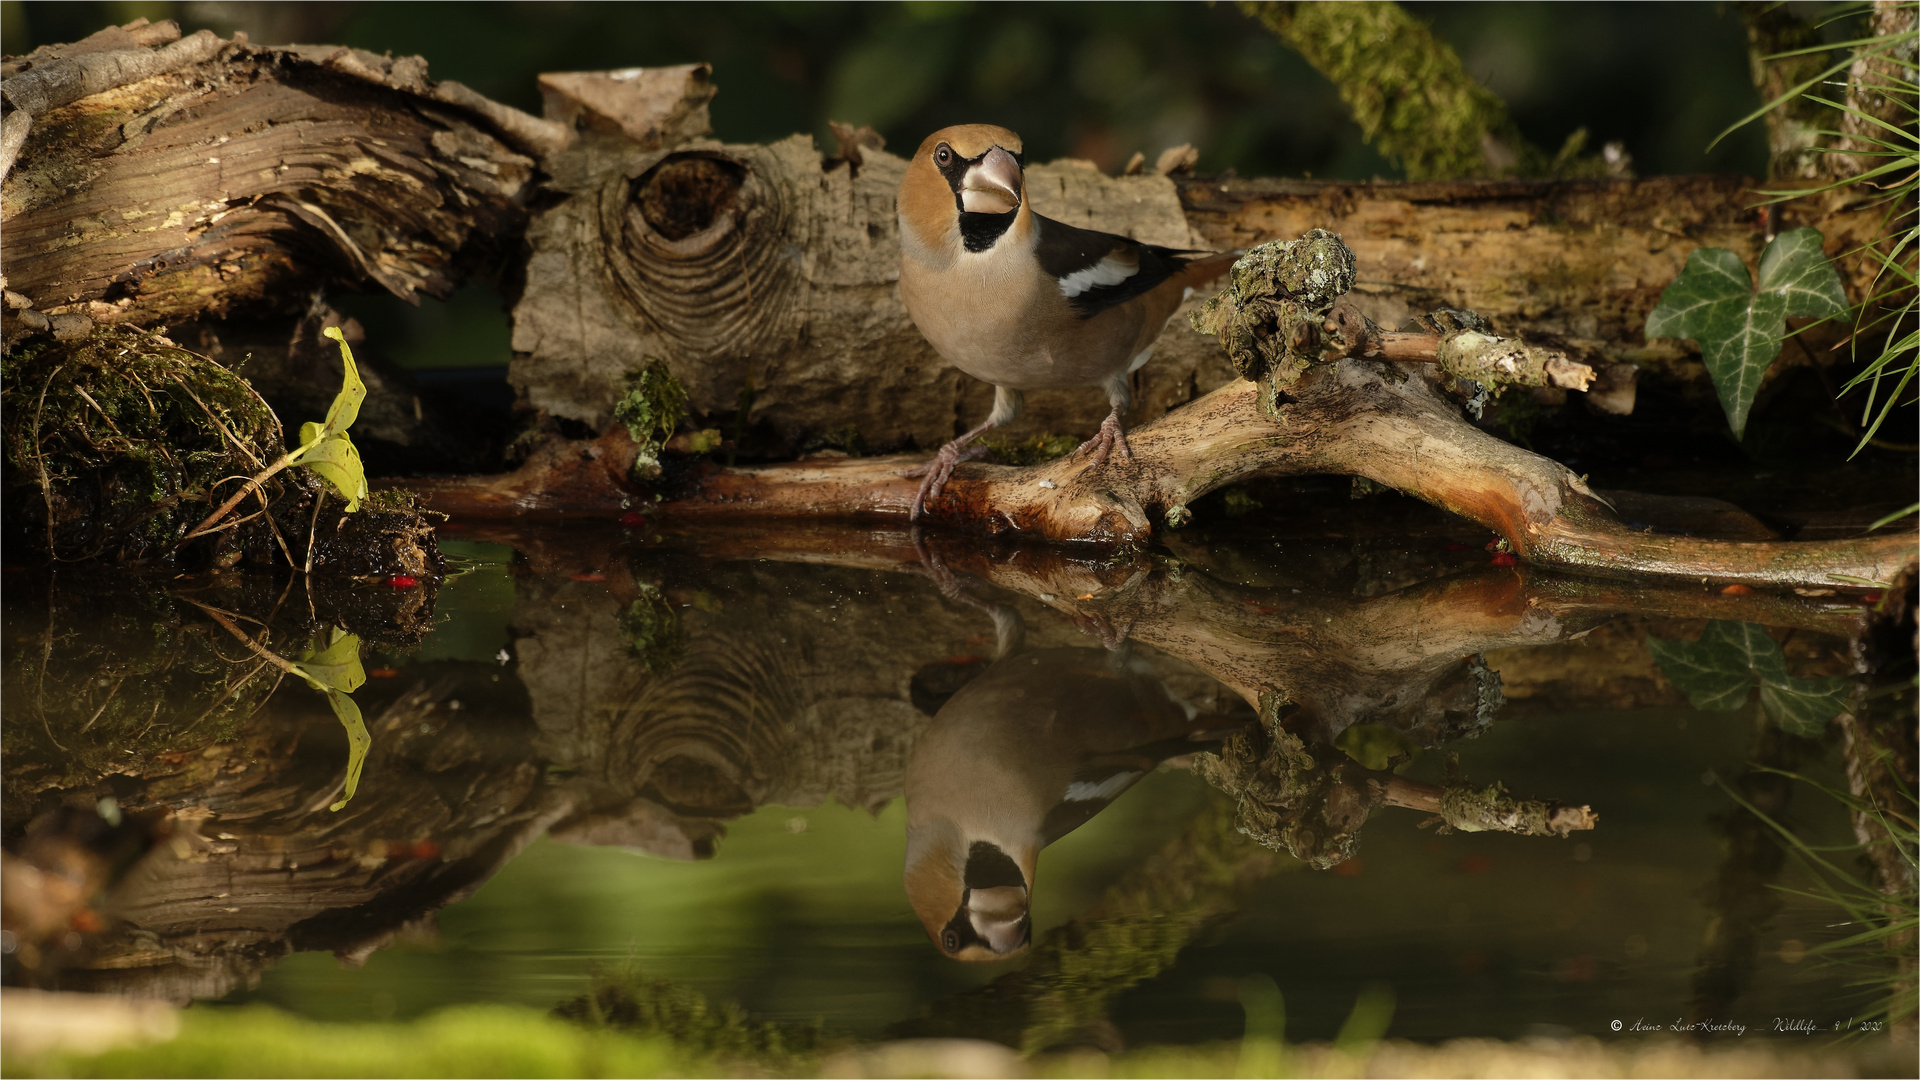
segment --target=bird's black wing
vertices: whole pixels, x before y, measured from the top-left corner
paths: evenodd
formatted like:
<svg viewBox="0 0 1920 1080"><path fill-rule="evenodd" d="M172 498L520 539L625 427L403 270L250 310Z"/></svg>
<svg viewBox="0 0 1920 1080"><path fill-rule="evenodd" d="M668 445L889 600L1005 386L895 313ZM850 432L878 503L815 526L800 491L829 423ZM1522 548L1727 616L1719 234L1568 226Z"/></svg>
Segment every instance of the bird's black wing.
<svg viewBox="0 0 1920 1080"><path fill-rule="evenodd" d="M1035 214L1038 231L1036 254L1044 271L1058 283L1078 317L1087 318L1151 291L1185 267L1192 257L1205 252L1175 250L1111 234L1078 228Z"/></svg>
<svg viewBox="0 0 1920 1080"><path fill-rule="evenodd" d="M1201 750L1217 750L1219 743L1250 726L1247 721L1221 717L1219 726L1195 729L1185 735L1160 740L1115 753L1096 754L1088 758L1076 772L1065 793L1047 815L1041 827L1044 847L1082 825L1107 807L1116 798L1162 761Z"/></svg>

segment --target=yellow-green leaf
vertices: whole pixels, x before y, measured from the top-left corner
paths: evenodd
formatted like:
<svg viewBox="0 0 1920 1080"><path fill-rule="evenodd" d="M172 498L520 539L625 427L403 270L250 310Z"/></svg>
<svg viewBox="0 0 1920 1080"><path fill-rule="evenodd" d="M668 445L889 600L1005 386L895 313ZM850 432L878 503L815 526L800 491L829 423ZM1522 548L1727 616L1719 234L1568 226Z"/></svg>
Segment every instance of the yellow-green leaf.
<svg viewBox="0 0 1920 1080"><path fill-rule="evenodd" d="M361 640L358 635L335 628L324 645L317 644L299 662L292 665L292 670L308 682L314 689L329 692L336 691L350 693L365 683L366 677L360 658Z"/></svg>
<svg viewBox="0 0 1920 1080"><path fill-rule="evenodd" d="M330 811L339 812L355 795L371 740L358 705L347 694L337 690L329 690L327 694L330 705L345 729L349 740L349 755L343 797L330 806Z"/></svg>
<svg viewBox="0 0 1920 1080"><path fill-rule="evenodd" d="M335 326L323 329L323 335L338 343L344 368L342 388L329 408L323 427L324 434L331 435L344 433L355 420L368 391L358 374L354 358L341 330Z"/></svg>
<svg viewBox="0 0 1920 1080"><path fill-rule="evenodd" d="M341 433L323 439L312 445L299 462L317 474L348 501L346 511L352 513L358 509L359 501L367 496L369 490L363 464L357 449L345 433ZM306 427L317 426L310 423L302 428L304 437Z"/></svg>

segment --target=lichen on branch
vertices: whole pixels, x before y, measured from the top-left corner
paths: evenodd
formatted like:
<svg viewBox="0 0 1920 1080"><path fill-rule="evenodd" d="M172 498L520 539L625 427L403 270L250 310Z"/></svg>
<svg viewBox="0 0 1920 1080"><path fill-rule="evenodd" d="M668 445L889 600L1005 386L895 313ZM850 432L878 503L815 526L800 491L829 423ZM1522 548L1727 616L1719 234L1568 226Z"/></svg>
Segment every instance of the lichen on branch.
<svg viewBox="0 0 1920 1080"><path fill-rule="evenodd" d="M1450 375L1495 389L1507 386L1553 386L1585 391L1596 376L1592 368L1553 347L1493 334L1477 313L1452 309L1439 310L1397 332L1385 332L1342 298L1356 280L1355 255L1337 234L1316 228L1295 241L1272 241L1252 249L1232 269L1229 288L1208 301L1190 317L1196 331L1217 335L1237 373L1262 385L1264 405L1273 410L1280 395L1312 367L1356 356L1435 364Z"/></svg>

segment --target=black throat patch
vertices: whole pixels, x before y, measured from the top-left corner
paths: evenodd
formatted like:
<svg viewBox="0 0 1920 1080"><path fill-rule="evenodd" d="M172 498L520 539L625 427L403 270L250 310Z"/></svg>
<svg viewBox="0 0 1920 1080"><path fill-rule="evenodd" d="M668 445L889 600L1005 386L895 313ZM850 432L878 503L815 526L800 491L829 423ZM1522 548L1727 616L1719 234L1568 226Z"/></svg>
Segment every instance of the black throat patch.
<svg viewBox="0 0 1920 1080"><path fill-rule="evenodd" d="M959 226L965 250L976 253L990 249L1011 226L1018 210L1002 213L989 213L969 212L962 210L959 214Z"/></svg>

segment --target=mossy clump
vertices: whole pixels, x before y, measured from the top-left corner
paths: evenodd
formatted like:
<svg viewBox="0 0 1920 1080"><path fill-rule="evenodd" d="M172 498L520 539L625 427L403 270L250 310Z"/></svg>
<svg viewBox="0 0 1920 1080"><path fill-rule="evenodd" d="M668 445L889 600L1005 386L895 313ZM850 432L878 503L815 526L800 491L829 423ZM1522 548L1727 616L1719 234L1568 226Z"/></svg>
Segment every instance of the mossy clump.
<svg viewBox="0 0 1920 1080"><path fill-rule="evenodd" d="M556 1006L554 1016L632 1034L664 1036L682 1053L755 1065L776 1075L812 1075L828 1042L820 1022L803 1025L754 1020L737 1004L730 1001L714 1002L699 992L664 979L648 978L635 967L630 966L597 976L589 993Z"/></svg>
<svg viewBox="0 0 1920 1080"><path fill-rule="evenodd" d="M208 512L210 496L224 494L283 453L282 429L274 414L239 374L157 335L131 329L105 328L78 342L35 340L0 358L0 442L4 448L7 515L13 523L12 538L59 561L100 558L136 563L170 559L184 534ZM275 478L265 489L269 500L280 497L290 485Z"/></svg>
<svg viewBox="0 0 1920 1080"><path fill-rule="evenodd" d="M633 466L633 475L638 479L652 479L660 473L659 454L687 414L688 396L684 387L673 375L665 360L651 357L644 365L628 370L625 376L625 390L613 409L614 420L626 426L638 449Z"/></svg>
<svg viewBox="0 0 1920 1080"><path fill-rule="evenodd" d="M1295 241L1273 241L1253 248L1231 268L1228 289L1210 299L1191 315L1191 324L1200 333L1217 335L1236 371L1244 378L1281 387L1293 384L1317 359L1318 328L1334 303L1352 288L1356 277L1354 253L1336 233L1314 228Z"/></svg>

